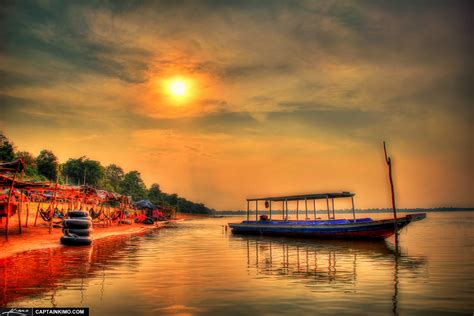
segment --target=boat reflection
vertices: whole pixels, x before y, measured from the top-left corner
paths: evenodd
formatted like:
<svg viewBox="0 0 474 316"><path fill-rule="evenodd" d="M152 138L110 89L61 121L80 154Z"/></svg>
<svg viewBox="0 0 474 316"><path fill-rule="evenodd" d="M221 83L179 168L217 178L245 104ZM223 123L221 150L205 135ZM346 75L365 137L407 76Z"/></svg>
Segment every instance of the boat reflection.
<svg viewBox="0 0 474 316"><path fill-rule="evenodd" d="M89 278L100 276L102 280L101 295L105 292L105 278L120 277L121 265L125 265L128 272L138 272L138 258L134 255L139 249L138 245L142 239L137 236L116 236L118 237L95 240L91 247L64 247L36 250L10 257L0 259L0 306L4 306L21 298L34 296L46 293L51 295L50 300L52 306L56 306L55 301L56 291L66 287L70 290L78 291L81 298L87 285L85 281Z"/></svg>
<svg viewBox="0 0 474 316"><path fill-rule="evenodd" d="M377 275L376 267L384 266L383 272L389 268L393 269L392 281L387 286L392 286L392 310L394 315L398 315L399 285L400 273L407 277L414 278L426 274L427 258L409 256L399 250L398 252L390 245L385 242L341 241L324 240L319 242L314 240L300 239L287 239L274 237L238 236L232 235L233 239L246 243L247 253L247 266L250 271L254 271L259 276L285 278L296 280L315 291L323 290L327 292L336 291L355 292L360 272L362 270L365 278L368 274L382 282L387 282L386 275Z"/></svg>

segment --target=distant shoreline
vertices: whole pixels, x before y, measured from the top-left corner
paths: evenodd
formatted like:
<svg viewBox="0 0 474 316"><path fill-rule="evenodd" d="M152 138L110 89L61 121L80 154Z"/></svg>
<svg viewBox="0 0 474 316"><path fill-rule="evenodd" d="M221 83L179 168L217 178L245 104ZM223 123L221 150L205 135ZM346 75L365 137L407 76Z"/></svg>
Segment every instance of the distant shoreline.
<svg viewBox="0 0 474 316"><path fill-rule="evenodd" d="M444 212L467 211L474 211L474 207L464 208L454 208L451 207L447 208L409 208L397 209L397 212ZM391 209L386 208L382 209L355 209L355 213L391 213L394 211ZM214 215L238 215L245 214L248 212L244 210L230 211L231 210L218 211L216 209ZM337 210L336 208L335 213L341 214L352 213L352 209L347 209ZM327 213L327 209L320 209L316 211L318 214L322 214ZM282 210L272 210L272 214L282 214ZM267 213L270 211L268 209L259 210L259 213ZM289 210L289 214L296 214L296 210ZM313 214L314 210L308 210L308 214ZM299 213L302 214L306 212L305 210L300 210ZM251 210L250 213L255 213L255 210Z"/></svg>

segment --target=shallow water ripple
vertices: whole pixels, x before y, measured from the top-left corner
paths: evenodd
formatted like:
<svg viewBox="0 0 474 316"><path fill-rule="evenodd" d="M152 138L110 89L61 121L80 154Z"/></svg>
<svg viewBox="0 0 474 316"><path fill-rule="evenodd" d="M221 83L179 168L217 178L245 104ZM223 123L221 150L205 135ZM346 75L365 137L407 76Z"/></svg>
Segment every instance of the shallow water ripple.
<svg viewBox="0 0 474 316"><path fill-rule="evenodd" d="M135 315L174 314L187 315L220 314L335 314L472 314L474 307L471 299L474 295L473 234L474 214L469 212L429 213L427 220L412 224L401 235L401 252L396 254L390 242L364 242L328 241L236 236L222 230L222 225L239 219L206 219L184 222L177 227L139 236L118 237L96 241L93 246L82 248L61 248L32 251L2 260L0 264L0 302L2 306L89 306L92 315Z"/></svg>

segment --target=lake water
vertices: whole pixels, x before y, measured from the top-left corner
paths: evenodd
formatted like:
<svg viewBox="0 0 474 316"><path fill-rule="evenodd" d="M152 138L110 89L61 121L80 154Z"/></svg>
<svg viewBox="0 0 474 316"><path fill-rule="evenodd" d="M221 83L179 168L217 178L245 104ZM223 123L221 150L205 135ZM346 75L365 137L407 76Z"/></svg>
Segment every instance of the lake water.
<svg viewBox="0 0 474 316"><path fill-rule="evenodd" d="M409 225L400 235L401 252L397 255L393 250L391 238L384 242L338 242L281 238L235 236L221 226L240 218L214 218L180 222L177 227L137 236L119 237L95 241L93 246L82 248L65 247L33 251L0 261L0 305L11 307L89 307L91 315L249 315L382 314L386 315L395 314L472 314L474 310L474 231L474 212L453 212L449 213L428 213L427 219Z"/></svg>

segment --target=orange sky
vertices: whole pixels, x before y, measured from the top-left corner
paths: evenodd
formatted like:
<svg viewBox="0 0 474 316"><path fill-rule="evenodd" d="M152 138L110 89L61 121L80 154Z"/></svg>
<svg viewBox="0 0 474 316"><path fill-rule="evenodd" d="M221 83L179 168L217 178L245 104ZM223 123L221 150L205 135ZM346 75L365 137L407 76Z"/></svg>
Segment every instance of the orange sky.
<svg viewBox="0 0 474 316"><path fill-rule="evenodd" d="M387 177L381 140L387 140L393 160L399 207L474 206L472 159L473 155L472 72L468 71L472 47L463 7L447 3L425 6L421 3L364 4L348 2L250 2L242 4L195 2L176 4L144 1L139 4L13 3L2 5L2 44L0 48L0 128L19 148L37 154L42 148L52 149L62 161L84 155L106 164L115 163L127 170L139 169L147 185L157 181L165 192L172 192L217 209L244 208L246 197L344 190L357 192L356 207L386 207L390 205ZM187 94L181 99L170 96L168 84L175 77L187 83Z"/></svg>

